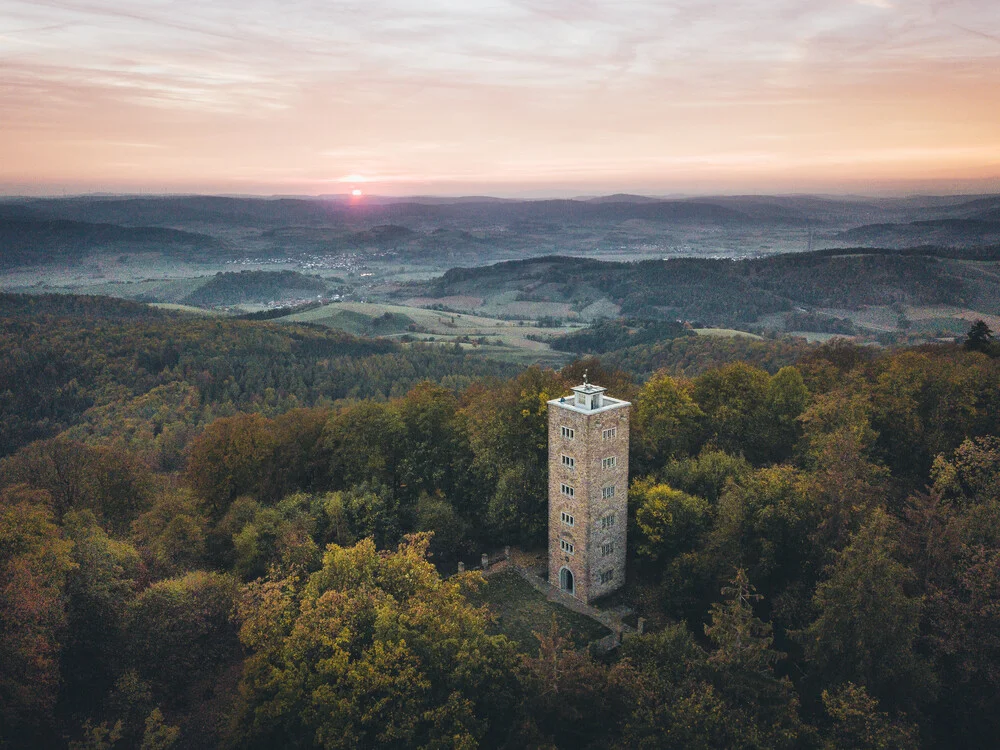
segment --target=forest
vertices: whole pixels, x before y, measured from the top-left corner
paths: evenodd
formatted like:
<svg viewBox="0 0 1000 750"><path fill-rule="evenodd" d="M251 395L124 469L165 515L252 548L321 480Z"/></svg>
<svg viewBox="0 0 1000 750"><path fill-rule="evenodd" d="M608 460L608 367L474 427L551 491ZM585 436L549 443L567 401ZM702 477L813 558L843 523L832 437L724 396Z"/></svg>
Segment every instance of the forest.
<svg viewBox="0 0 1000 750"><path fill-rule="evenodd" d="M402 287L396 294L401 297L424 294L431 298L458 295L486 297L505 291L519 291L528 299L572 303L575 311L600 298L612 299L626 317L670 322L676 320L700 321L703 325L744 326L766 315L803 308L856 308L892 304L960 306L980 310L996 310L996 263L1000 258L1000 247L959 248L923 247L901 250L850 248L791 253L748 259L678 257L636 262L606 262L575 257L553 256L506 262L479 268L454 268L435 279Z"/></svg>
<svg viewBox="0 0 1000 750"><path fill-rule="evenodd" d="M677 333L553 370L507 366L449 346L403 345L302 325L190 317L104 297L0 297L0 413L0 747L307 748L989 748L1000 732L1000 349L987 325L977 322L962 343L884 349L834 341L819 347L737 339L723 347ZM595 656L554 624L521 649L475 595L485 585L478 571L454 575L458 562L504 545L543 549L546 541L547 402L580 382L583 373L632 403L627 583L620 595L648 624L609 655Z"/></svg>

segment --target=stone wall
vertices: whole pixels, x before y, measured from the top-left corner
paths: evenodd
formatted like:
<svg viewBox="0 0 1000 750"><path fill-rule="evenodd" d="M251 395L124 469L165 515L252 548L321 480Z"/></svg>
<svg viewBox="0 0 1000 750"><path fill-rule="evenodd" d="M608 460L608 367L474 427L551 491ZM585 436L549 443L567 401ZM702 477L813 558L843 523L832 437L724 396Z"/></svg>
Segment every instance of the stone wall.
<svg viewBox="0 0 1000 750"><path fill-rule="evenodd" d="M627 510L629 435L629 408L623 408L593 415L590 427L593 438L589 493L590 517L588 547L590 577L587 601L612 593L624 584L625 577L627 542ZM602 469L602 459L614 455L618 461L614 468ZM601 519L609 514L614 514L615 524L607 529L602 528ZM615 426L617 434L612 440L602 440L602 431ZM615 486L614 498L604 500L601 490L608 486ZM613 571L613 578L605 584L600 584L600 574L608 570ZM602 545L606 543L612 543L614 548L610 555L602 555Z"/></svg>
<svg viewBox="0 0 1000 750"><path fill-rule="evenodd" d="M589 414L551 404L549 412L549 582L556 587L560 587L560 569L566 567L574 574L575 597L587 602L616 590L624 583L626 551L629 423L629 406ZM601 518L610 513L615 515L615 525L606 529L601 527ZM570 541L576 547L573 555L561 551L560 539ZM569 499L560 491L563 483L575 488L575 496ZM576 431L573 439L562 438L561 426L568 426ZM570 528L562 522L563 511L572 514L576 522ZM614 468L603 468L602 460L612 455L618 460ZM606 583L600 584L600 573L613 569L614 577ZM609 499L603 499L603 487L615 486L615 496ZM607 440L603 439L603 430L616 427L616 437ZM575 466L571 469L562 463L563 454L575 458ZM602 555L602 545L612 543L615 550L609 555Z"/></svg>

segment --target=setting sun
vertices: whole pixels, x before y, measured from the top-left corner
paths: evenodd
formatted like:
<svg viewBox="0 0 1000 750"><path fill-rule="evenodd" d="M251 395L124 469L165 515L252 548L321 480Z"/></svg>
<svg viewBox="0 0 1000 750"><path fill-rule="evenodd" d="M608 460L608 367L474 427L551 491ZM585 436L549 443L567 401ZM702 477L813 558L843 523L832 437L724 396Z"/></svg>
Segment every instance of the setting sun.
<svg viewBox="0 0 1000 750"><path fill-rule="evenodd" d="M363 195L363 191L361 189L355 188L351 191L351 196L359 197Z"/></svg>

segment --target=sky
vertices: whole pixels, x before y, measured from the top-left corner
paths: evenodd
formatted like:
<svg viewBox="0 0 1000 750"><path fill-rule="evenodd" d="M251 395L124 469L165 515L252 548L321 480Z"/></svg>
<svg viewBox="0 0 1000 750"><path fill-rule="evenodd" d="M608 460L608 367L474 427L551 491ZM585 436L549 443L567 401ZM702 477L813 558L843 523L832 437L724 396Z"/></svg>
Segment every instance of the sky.
<svg viewBox="0 0 1000 750"><path fill-rule="evenodd" d="M647 194L1000 192L1000 0L421 0L0 0L0 193L57 194L81 192L327 194L355 190L388 195L575 195L627 191Z"/></svg>

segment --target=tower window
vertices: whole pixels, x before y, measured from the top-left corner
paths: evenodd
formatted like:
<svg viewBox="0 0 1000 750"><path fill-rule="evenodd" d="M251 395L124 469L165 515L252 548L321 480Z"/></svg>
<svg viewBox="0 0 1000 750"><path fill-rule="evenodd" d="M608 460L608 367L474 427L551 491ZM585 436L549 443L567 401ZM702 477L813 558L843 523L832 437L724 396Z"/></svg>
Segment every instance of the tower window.
<svg viewBox="0 0 1000 750"><path fill-rule="evenodd" d="M599 579L601 584L605 584L611 582L614 577L614 572L613 568L608 570L600 573Z"/></svg>
<svg viewBox="0 0 1000 750"><path fill-rule="evenodd" d="M615 495L615 485L602 488L602 499L612 499Z"/></svg>
<svg viewBox="0 0 1000 750"><path fill-rule="evenodd" d="M575 547L574 544L563 539L560 539L560 547L562 551L570 555L573 555L575 551Z"/></svg>
<svg viewBox="0 0 1000 750"><path fill-rule="evenodd" d="M574 516L565 512L561 512L561 519L562 523L566 525L571 527L575 525L575 520Z"/></svg>
<svg viewBox="0 0 1000 750"><path fill-rule="evenodd" d="M617 458L614 456L613 456L602 459L602 469L608 469L613 468L617 466Z"/></svg>
<svg viewBox="0 0 1000 750"><path fill-rule="evenodd" d="M602 430L602 439L606 440L615 438L617 434L617 430L616 426L611 428Z"/></svg>
<svg viewBox="0 0 1000 750"><path fill-rule="evenodd" d="M575 431L573 428L562 426L561 429L561 437L568 439L574 439L575 435Z"/></svg>
<svg viewBox="0 0 1000 750"><path fill-rule="evenodd" d="M601 518L601 528L605 529L613 527L615 522L615 515L612 513L606 515Z"/></svg>
<svg viewBox="0 0 1000 750"><path fill-rule="evenodd" d="M575 497L575 489L572 487L561 483L561 493L569 497Z"/></svg>
<svg viewBox="0 0 1000 750"><path fill-rule="evenodd" d="M601 555L606 556L611 555L614 551L614 546L613 542L608 542L601 545Z"/></svg>
<svg viewBox="0 0 1000 750"><path fill-rule="evenodd" d="M569 468L575 468L575 458L566 455L562 455L561 459L563 465Z"/></svg>

